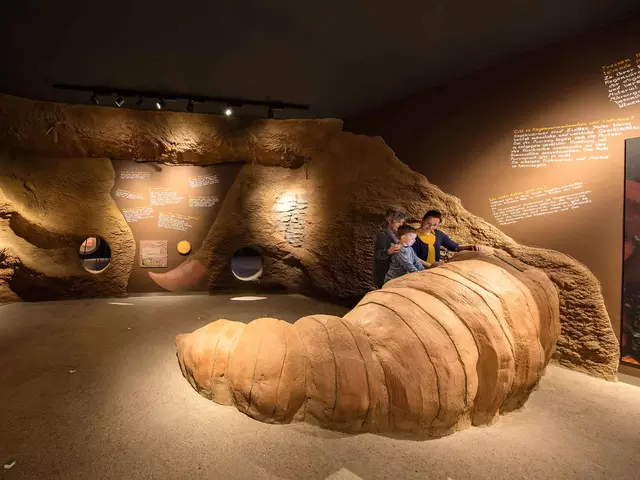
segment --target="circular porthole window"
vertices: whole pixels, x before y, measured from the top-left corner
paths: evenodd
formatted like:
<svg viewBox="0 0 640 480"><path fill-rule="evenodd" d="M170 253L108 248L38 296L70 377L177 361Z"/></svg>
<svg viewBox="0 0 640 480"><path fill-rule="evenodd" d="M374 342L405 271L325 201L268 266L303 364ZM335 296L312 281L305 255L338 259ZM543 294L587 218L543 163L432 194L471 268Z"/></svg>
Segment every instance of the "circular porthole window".
<svg viewBox="0 0 640 480"><path fill-rule="evenodd" d="M88 271L92 273L98 273L104 270L109 265L111 258L111 251L107 242L103 239L99 237L87 237L80 246L79 250L79 254L82 266Z"/></svg>
<svg viewBox="0 0 640 480"><path fill-rule="evenodd" d="M237 279L244 281L251 281L256 280L261 276L262 272L263 262L261 254L255 249L249 247L245 247L240 249L233 255L231 264L232 272Z"/></svg>

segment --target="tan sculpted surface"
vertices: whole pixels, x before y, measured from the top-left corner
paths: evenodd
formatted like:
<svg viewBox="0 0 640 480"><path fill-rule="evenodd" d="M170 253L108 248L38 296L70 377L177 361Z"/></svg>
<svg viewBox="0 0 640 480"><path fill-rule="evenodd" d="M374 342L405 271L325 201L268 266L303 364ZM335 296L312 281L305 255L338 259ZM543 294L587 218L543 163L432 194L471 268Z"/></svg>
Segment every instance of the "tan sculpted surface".
<svg viewBox="0 0 640 480"><path fill-rule="evenodd" d="M307 421L336 430L381 432L398 431L442 435L468 426L490 424L498 414L522 406L539 380L554 350L559 333L558 299L555 287L545 274L513 259L508 262L481 254L467 254L442 267L404 276L367 295L356 307L342 318L326 315L316 315L300 318L294 325L272 318L261 318L247 324L225 320L216 321L188 335L179 335L176 340L181 370L193 387L206 397L218 403L234 405L242 412L258 420L276 423Z"/></svg>
<svg viewBox="0 0 640 480"><path fill-rule="evenodd" d="M114 173L111 162L106 159L67 159L61 162L35 157L15 156L0 153L0 303L19 300L34 301L89 297L124 296L134 259L135 243L129 227L110 196ZM109 243L112 255L111 262L105 270L99 273L91 273L83 268L78 252L83 241L89 236L100 236Z"/></svg>
<svg viewBox="0 0 640 480"><path fill-rule="evenodd" d="M340 120L248 120L178 113L64 105L0 96L0 302L125 294L135 248L131 231L107 193L114 183L110 158L208 165L230 161L245 163L225 198L217 216L202 245L181 267L154 276L157 284L170 291L208 279L210 292L233 287L248 288L231 274L231 257L239 248L251 246L263 253L263 276L250 286L265 290L277 288L335 299L357 299L371 288L372 243L386 207L404 207L416 221L431 207L444 213L443 231L460 243L478 243L497 248L528 265L544 270L559 291L561 333L554 358L565 366L612 380L616 375L620 348L611 326L598 281L583 264L562 253L521 245L493 226L468 212L457 198L447 194L401 162L381 139L342 132ZM93 233L104 237L112 247L112 264L101 274L92 276L81 269L77 257L78 237Z"/></svg>

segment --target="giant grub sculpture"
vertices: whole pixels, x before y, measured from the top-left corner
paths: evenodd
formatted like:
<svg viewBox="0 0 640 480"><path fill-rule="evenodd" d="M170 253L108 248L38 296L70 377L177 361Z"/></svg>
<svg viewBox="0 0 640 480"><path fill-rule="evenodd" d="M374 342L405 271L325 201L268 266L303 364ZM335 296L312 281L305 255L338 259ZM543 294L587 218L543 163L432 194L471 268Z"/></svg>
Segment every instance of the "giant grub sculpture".
<svg viewBox="0 0 640 480"><path fill-rule="evenodd" d="M404 276L389 282L380 290L369 293L356 307L342 318L328 315L314 315L302 318L291 324L272 318L258 319L246 324L221 319L176 339L178 358L183 374L198 392L217 403L233 405L245 414L265 422L309 421L327 428L353 432L408 432L441 435L469 426L491 424L499 413L521 407L537 384L554 351L559 332L557 291L546 275L513 259L506 261L491 255L467 254L445 266Z"/></svg>

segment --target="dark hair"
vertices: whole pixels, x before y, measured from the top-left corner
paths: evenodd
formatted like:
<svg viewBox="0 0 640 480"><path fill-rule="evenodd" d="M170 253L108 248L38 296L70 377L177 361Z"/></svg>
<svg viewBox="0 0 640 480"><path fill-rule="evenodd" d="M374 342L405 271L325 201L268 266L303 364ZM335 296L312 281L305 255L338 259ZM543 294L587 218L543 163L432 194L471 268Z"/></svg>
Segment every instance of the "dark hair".
<svg viewBox="0 0 640 480"><path fill-rule="evenodd" d="M433 218L442 219L442 216L440 212L436 210L428 210L423 217L423 221L430 217Z"/></svg>
<svg viewBox="0 0 640 480"><path fill-rule="evenodd" d="M398 208L388 208L386 211L385 215L385 219L389 219L389 217L393 217L390 219L393 221L402 221L407 219L408 215L402 210Z"/></svg>
<svg viewBox="0 0 640 480"><path fill-rule="evenodd" d="M399 238L408 233L416 233L416 229L413 227L409 225L402 225L398 227L397 233L397 237Z"/></svg>

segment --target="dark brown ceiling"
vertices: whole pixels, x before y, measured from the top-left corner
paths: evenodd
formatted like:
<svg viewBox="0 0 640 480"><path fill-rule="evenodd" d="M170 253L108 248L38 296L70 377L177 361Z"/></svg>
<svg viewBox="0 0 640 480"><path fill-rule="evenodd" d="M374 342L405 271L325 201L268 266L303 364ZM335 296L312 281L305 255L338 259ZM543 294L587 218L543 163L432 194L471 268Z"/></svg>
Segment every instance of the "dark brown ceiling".
<svg viewBox="0 0 640 480"><path fill-rule="evenodd" d="M346 117L386 103L426 87L439 84L516 55L564 40L640 10L639 0L424 0L420 1L326 0L315 2L270 0L254 1L144 1L112 2L14 0L12 5L4 5L0 20L0 42L1 56L0 91L36 99L88 104L90 95L53 90L53 83L103 85L131 89L162 90L195 95L244 97L259 100L270 99L311 104L310 112L283 111L282 116ZM169 105L170 109L184 109L183 103ZM265 113L246 107L245 114ZM205 108L217 112L217 104Z"/></svg>

